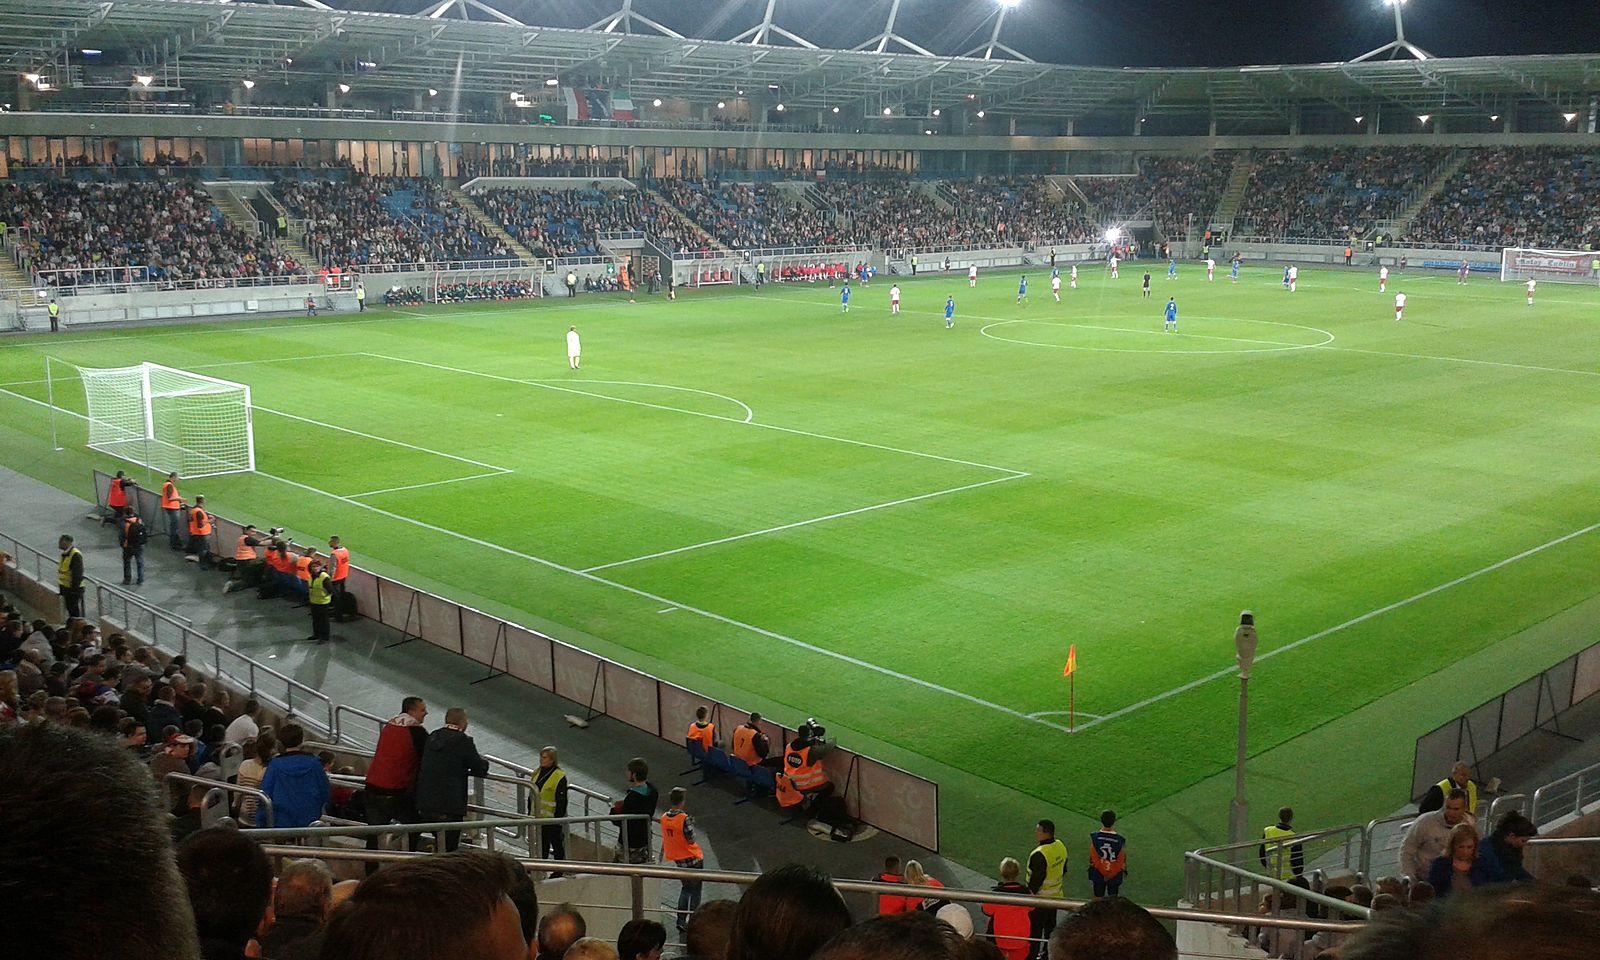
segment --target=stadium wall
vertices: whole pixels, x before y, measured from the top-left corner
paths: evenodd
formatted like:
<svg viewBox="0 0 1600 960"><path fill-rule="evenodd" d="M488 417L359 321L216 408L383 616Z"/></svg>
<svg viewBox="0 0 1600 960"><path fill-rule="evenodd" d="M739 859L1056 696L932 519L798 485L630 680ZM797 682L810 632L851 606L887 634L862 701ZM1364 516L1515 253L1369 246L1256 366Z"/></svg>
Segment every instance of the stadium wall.
<svg viewBox="0 0 1600 960"><path fill-rule="evenodd" d="M347 588L356 599L362 616L398 631L401 641L422 640L486 666L489 676L509 675L585 708L589 716L605 715L674 744L684 745L684 733L698 706L710 706L715 721L726 730L748 717L750 710L708 697L514 623L493 616L351 564ZM846 800L849 812L862 821L937 853L939 848L938 783L840 747L827 754L823 767ZM242 524L214 514L213 549L220 551L237 540ZM136 500L141 516L158 515L159 493L139 487ZM105 504L112 475L96 470L92 476L97 504ZM787 742L793 730L764 720L763 727L774 745Z"/></svg>

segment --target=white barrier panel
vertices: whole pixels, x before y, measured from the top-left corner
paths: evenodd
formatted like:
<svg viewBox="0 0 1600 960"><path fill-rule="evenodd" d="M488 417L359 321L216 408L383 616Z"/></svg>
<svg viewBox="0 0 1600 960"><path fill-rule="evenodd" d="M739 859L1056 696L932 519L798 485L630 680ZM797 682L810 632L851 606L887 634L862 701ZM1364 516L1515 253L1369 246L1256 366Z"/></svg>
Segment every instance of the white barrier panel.
<svg viewBox="0 0 1600 960"><path fill-rule="evenodd" d="M658 682L653 678L611 661L605 661L604 685L609 706L607 713L618 720L658 737L662 734L658 701Z"/></svg>
<svg viewBox="0 0 1600 960"><path fill-rule="evenodd" d="M593 654L562 644L553 646L554 683L553 692L596 712L607 712L607 693L603 679L602 660Z"/></svg>

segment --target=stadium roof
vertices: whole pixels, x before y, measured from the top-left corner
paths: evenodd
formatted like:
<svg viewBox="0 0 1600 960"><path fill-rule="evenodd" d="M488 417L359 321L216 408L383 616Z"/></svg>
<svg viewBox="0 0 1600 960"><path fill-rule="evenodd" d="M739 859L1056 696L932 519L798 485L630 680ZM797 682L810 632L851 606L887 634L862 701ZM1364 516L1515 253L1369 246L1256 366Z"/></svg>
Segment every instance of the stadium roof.
<svg viewBox="0 0 1600 960"><path fill-rule="evenodd" d="M1537 101L1559 110L1586 111L1600 90L1600 54L1380 61L1220 68L1111 68L1047 64L1011 58L1003 47L968 56L933 56L875 35L856 50L818 49L777 22L718 39L686 36L635 16L626 0L614 0L616 15L588 28L527 25L495 5L499 0L290 0L281 3L220 0L0 0L0 60L10 72L44 74L56 86L127 87L136 73L156 77L152 89L178 89L195 82L292 79L397 91L434 89L501 96L550 82L628 90L636 98L673 97L702 102L748 96L758 102L783 102L789 109L903 106L910 112L975 103L987 109L1049 117L1077 117L1114 110L1138 110L1145 114L1202 113L1233 120L1281 114L1298 105L1324 104L1356 114L1387 104L1419 114L1502 113L1513 103Z"/></svg>

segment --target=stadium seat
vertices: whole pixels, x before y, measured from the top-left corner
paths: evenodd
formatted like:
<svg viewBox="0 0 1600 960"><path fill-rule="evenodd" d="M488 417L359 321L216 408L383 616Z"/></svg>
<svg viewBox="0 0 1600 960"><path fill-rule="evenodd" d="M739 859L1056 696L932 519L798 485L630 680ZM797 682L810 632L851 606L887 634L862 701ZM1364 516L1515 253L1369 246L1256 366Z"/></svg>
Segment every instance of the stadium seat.
<svg viewBox="0 0 1600 960"><path fill-rule="evenodd" d="M244 758L242 745L236 743L226 743L219 752L218 761L221 779L231 782L235 779Z"/></svg>
<svg viewBox="0 0 1600 960"><path fill-rule="evenodd" d="M701 742L693 738L685 738L685 745L692 764L690 769L683 772L684 775L700 771L706 763L707 753Z"/></svg>

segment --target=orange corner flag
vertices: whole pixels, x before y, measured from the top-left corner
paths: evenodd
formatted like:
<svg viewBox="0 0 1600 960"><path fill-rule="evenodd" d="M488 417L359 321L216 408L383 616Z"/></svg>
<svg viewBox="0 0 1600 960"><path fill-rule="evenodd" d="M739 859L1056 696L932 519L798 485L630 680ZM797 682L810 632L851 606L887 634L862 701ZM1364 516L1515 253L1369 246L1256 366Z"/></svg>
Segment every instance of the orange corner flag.
<svg viewBox="0 0 1600 960"><path fill-rule="evenodd" d="M1075 673L1076 667L1076 656L1075 643L1069 646L1069 654L1063 672L1063 677L1070 677Z"/></svg>

